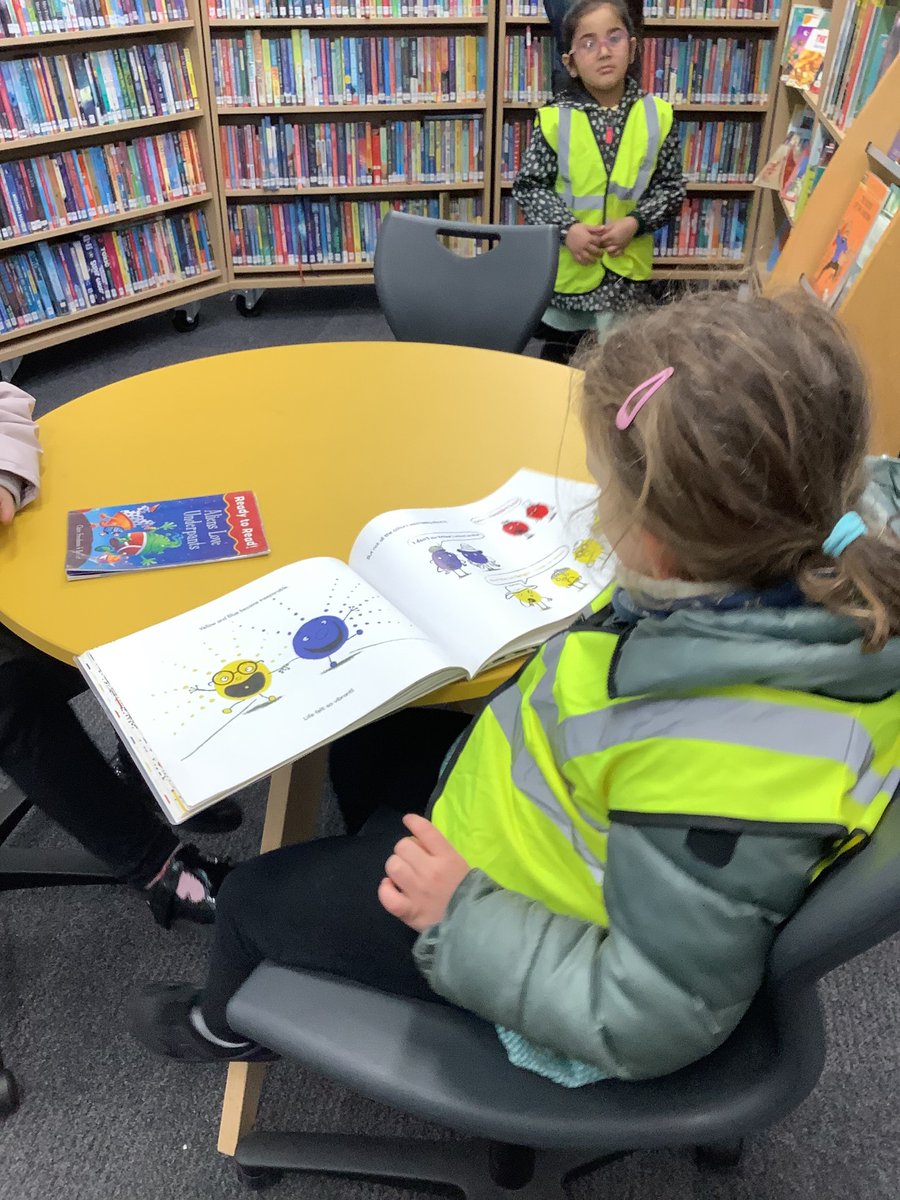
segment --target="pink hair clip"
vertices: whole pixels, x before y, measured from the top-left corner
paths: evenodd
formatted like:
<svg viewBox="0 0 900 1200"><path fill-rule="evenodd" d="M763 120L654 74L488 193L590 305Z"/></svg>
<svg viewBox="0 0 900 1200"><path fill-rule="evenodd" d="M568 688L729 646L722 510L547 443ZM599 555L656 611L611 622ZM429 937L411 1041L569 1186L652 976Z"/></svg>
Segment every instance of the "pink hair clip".
<svg viewBox="0 0 900 1200"><path fill-rule="evenodd" d="M628 396L621 406L616 416L615 423L618 430L624 430L629 427L643 406L674 373L674 368L668 366L652 376L636 387Z"/></svg>

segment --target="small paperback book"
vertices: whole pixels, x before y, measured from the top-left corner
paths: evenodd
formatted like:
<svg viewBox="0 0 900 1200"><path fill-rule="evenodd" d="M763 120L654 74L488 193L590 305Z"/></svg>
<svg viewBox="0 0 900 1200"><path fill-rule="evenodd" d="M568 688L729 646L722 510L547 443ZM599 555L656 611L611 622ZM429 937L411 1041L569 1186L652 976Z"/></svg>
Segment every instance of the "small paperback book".
<svg viewBox="0 0 900 1200"><path fill-rule="evenodd" d="M816 270L809 280L812 290L829 306L833 305L851 268L856 260L871 229L875 223L889 194L889 187L871 172L865 172Z"/></svg>
<svg viewBox="0 0 900 1200"><path fill-rule="evenodd" d="M267 554L269 550L254 493L247 491L221 493L216 495L109 505L99 508L72 511L68 515L66 574L72 580L107 574L121 574L147 569L195 564Z"/></svg>
<svg viewBox="0 0 900 1200"><path fill-rule="evenodd" d="M613 577L609 551L594 531L596 487L523 469L491 496L455 508L398 510L372 518L357 537L347 563L331 558L313 558L285 565L211 602L81 655L78 664L169 818L176 825L230 793L348 732L456 680L471 678L488 667L515 658L567 627Z"/></svg>

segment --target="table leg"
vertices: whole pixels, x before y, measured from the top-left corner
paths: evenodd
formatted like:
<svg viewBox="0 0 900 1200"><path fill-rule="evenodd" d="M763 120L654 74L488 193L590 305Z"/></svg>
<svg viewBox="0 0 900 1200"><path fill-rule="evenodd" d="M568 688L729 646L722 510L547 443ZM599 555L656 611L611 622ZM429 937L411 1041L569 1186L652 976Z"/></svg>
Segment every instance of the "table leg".
<svg viewBox="0 0 900 1200"><path fill-rule="evenodd" d="M315 835L328 752L323 748L274 772L270 781L260 852L264 852L308 839ZM240 1137L252 1129L255 1121L267 1064L234 1063L229 1065L219 1130L218 1149L222 1154L233 1155Z"/></svg>

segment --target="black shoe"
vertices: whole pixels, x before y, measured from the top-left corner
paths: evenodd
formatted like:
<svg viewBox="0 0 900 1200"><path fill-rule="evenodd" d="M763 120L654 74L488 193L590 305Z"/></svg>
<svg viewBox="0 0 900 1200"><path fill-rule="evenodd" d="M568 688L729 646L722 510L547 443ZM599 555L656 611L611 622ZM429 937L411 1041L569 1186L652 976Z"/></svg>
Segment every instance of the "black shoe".
<svg viewBox="0 0 900 1200"><path fill-rule="evenodd" d="M234 831L242 825L242 810L235 800L225 799L208 809L204 810L181 824L179 828L191 833L202 834L222 834Z"/></svg>
<svg viewBox="0 0 900 1200"><path fill-rule="evenodd" d="M154 1053L185 1062L268 1062L276 1060L280 1056L250 1041L243 1047L235 1049L220 1046L207 1040L194 1026L190 1019L191 1010L200 1000L200 990L192 983L176 984L153 984L132 995L128 1004L127 1015L129 1031L137 1040Z"/></svg>
<svg viewBox="0 0 900 1200"><path fill-rule="evenodd" d="M172 856L161 878L148 888L147 902L156 921L166 929L170 929L174 921L184 920L200 924L212 924L215 919L216 895L232 865L227 860L202 857L193 845L182 845ZM199 878L204 886L203 900L195 901L177 896L177 887L180 875L186 870Z"/></svg>

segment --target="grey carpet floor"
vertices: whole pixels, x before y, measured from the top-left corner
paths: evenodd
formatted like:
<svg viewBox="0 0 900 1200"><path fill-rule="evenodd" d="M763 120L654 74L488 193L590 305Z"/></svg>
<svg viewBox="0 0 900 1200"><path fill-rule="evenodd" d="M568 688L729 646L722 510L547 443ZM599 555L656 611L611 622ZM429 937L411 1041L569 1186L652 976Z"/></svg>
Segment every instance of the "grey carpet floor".
<svg viewBox="0 0 900 1200"><path fill-rule="evenodd" d="M129 1041L123 1029L124 1001L131 987L146 980L201 978L206 944L204 933L167 934L156 927L138 897L120 888L91 887L2 894L0 898L0 1043L25 1092L20 1112L0 1123L0 1200L215 1200L247 1195L214 1147L224 1070L218 1067L197 1069L155 1060ZM896 1200L900 1191L900 1116L898 1112L898 1068L900 1064L900 943L896 938L835 973L822 986L831 1043L826 1069L817 1091L787 1121L751 1143L740 1170L729 1174L698 1173L688 1153L638 1154L572 1186L572 1200L852 1200ZM389 336L369 290L339 289L309 296L272 292L258 320L239 318L224 299L206 304L196 333L177 335L165 317L152 318L26 359L15 380L38 396L40 413L114 379L183 359L230 350L297 341L371 339ZM289 1064L279 1063L268 1074L258 1127L391 1133L412 1137L446 1137L431 1126L357 1097ZM288 1176L268 1194L275 1200L425 1200L415 1192L380 1185ZM259 787L244 793L245 827L226 839L204 839L204 846L244 858L258 845L264 799ZM19 844L61 844L62 837L35 814L15 834ZM91 702L79 701L79 715L109 753L109 732ZM323 829L334 828L333 806L323 797Z"/></svg>

